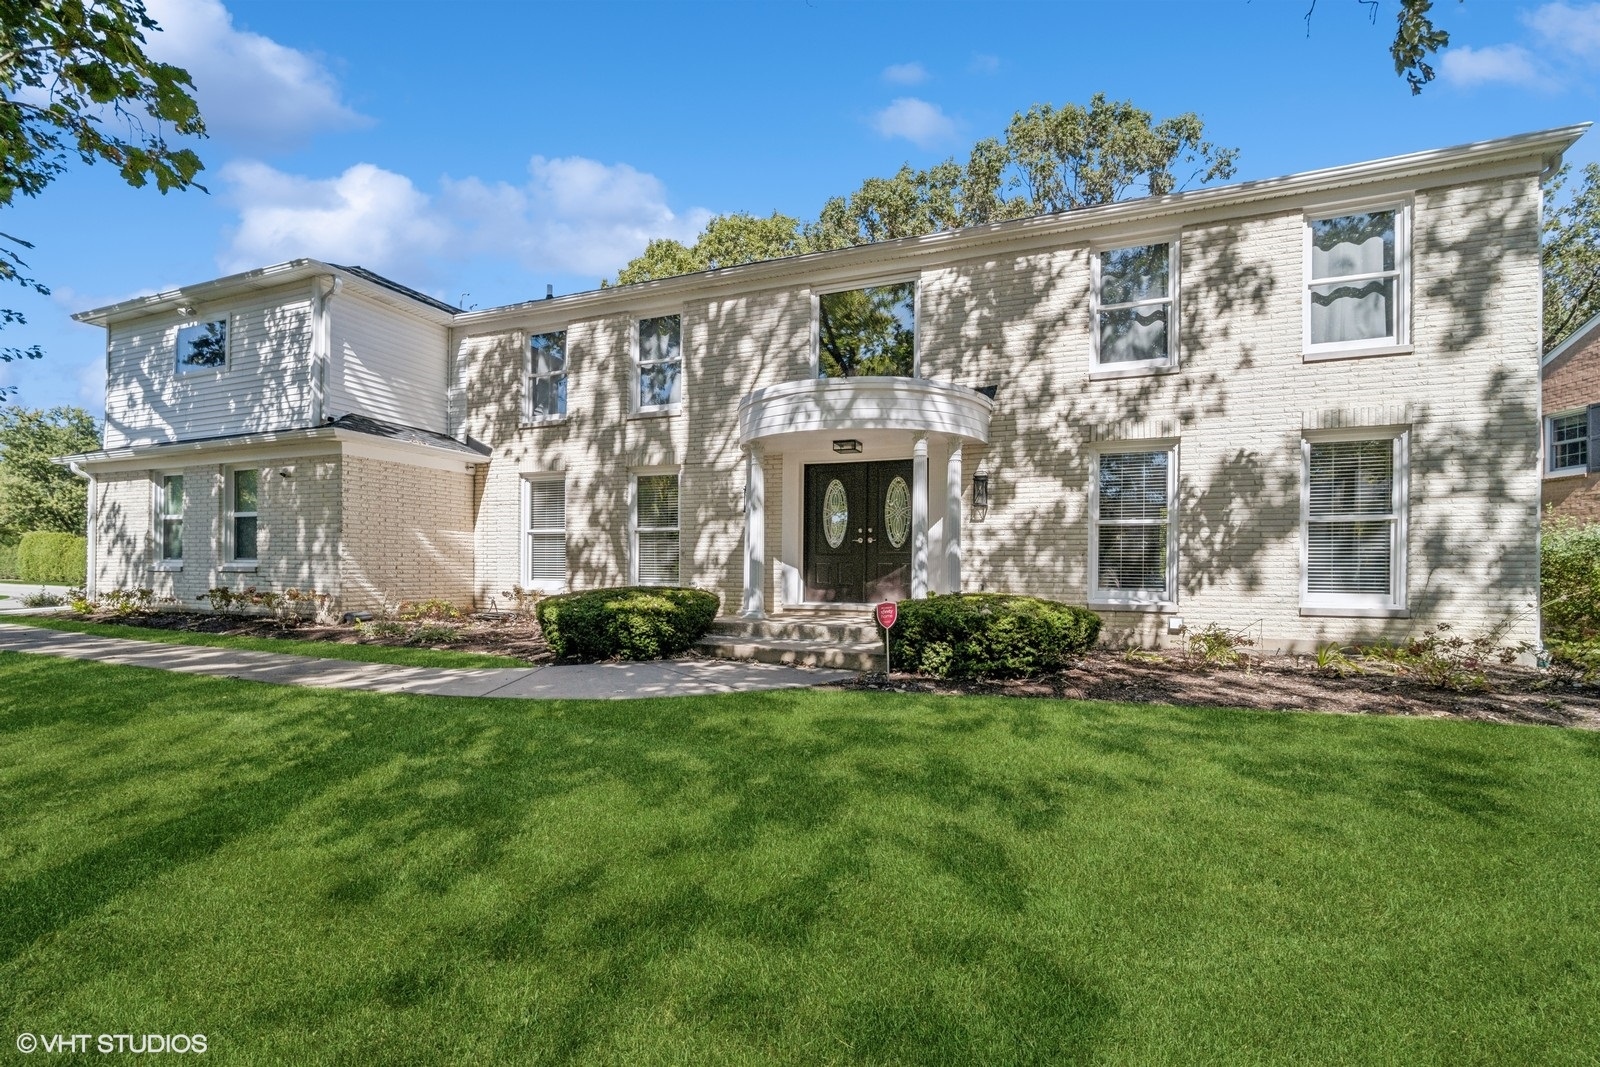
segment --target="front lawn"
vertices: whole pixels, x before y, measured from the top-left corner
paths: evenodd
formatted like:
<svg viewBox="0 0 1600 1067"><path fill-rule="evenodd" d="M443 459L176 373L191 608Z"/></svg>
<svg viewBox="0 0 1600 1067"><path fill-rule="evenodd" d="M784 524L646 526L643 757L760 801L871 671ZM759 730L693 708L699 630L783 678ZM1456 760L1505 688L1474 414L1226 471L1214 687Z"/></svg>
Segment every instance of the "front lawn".
<svg viewBox="0 0 1600 1067"><path fill-rule="evenodd" d="M207 1034L209 1057L225 1063L888 1063L929 1064L1328 1063L1485 1064L1590 1062L1600 1024L1600 734L1458 722L1036 700L814 691L617 703L448 700L286 688L0 653L0 1015L9 1033Z"/></svg>

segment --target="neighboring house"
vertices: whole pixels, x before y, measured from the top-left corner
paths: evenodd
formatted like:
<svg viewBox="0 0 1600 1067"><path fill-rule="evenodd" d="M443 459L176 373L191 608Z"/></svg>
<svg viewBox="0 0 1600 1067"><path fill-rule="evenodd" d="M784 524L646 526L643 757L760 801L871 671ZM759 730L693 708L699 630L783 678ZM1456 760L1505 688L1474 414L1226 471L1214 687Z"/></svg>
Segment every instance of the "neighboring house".
<svg viewBox="0 0 1600 1067"><path fill-rule="evenodd" d="M1091 605L1106 615L1108 640L1157 643L1210 623L1247 631L1268 649L1506 623L1510 640L1538 640L1540 182L1586 127L1572 127L1263 181L1248 182L464 313L361 272L305 260L84 313L110 331L106 450L71 459L94 482L92 572L100 588L146 584L191 598L213 584L310 585L353 609L432 594L484 606L514 585L552 590L638 583L697 585L721 594L724 613L785 619L826 607L963 589L1026 592Z"/></svg>
<svg viewBox="0 0 1600 1067"><path fill-rule="evenodd" d="M1600 521L1600 403L1600 314L1584 323L1545 356L1542 367L1544 426L1542 454L1544 475L1542 499L1546 516L1564 516L1586 521Z"/></svg>

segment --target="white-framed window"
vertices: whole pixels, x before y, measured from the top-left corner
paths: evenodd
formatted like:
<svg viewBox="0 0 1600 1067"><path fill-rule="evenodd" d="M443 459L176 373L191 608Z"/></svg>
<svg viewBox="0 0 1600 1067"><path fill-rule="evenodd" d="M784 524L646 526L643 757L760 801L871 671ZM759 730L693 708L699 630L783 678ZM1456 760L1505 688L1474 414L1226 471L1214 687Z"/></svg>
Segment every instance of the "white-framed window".
<svg viewBox="0 0 1600 1067"><path fill-rule="evenodd" d="M253 564L258 558L259 542L258 517L260 481L260 469L237 468L230 471L227 478L225 518L228 543L228 561Z"/></svg>
<svg viewBox="0 0 1600 1067"><path fill-rule="evenodd" d="M1176 510L1177 474L1177 448L1172 442L1110 446L1096 455L1091 485L1089 562L1091 578L1091 602L1109 605L1151 606L1174 604L1177 600L1176 531L1172 520Z"/></svg>
<svg viewBox="0 0 1600 1067"><path fill-rule="evenodd" d="M814 343L816 376L823 379L864 376L914 377L918 374L917 349L918 280L887 281L863 288L816 293L814 297Z"/></svg>
<svg viewBox="0 0 1600 1067"><path fill-rule="evenodd" d="M525 385L524 422L535 422L561 418L567 411L567 335L565 330L531 335L528 340Z"/></svg>
<svg viewBox="0 0 1600 1067"><path fill-rule="evenodd" d="M1177 240L1098 250L1091 258L1094 368L1098 370L1131 371L1158 369L1176 364L1178 321L1178 244Z"/></svg>
<svg viewBox="0 0 1600 1067"><path fill-rule="evenodd" d="M156 478L155 493L157 556L159 564L170 566L180 565L183 558L183 548L184 478L182 474L158 474Z"/></svg>
<svg viewBox="0 0 1600 1067"><path fill-rule="evenodd" d="M1356 614L1391 614L1405 610L1406 568L1407 433L1358 433L1304 439L1302 608Z"/></svg>
<svg viewBox="0 0 1600 1067"><path fill-rule="evenodd" d="M677 473L641 473L634 476L633 527L633 552L635 580L640 585L677 586L680 582L679 480Z"/></svg>
<svg viewBox="0 0 1600 1067"><path fill-rule="evenodd" d="M523 485L524 562L522 583L525 588L554 593L565 592L568 583L566 541L565 488L563 480L540 478L524 480Z"/></svg>
<svg viewBox="0 0 1600 1067"><path fill-rule="evenodd" d="M1409 209L1403 203L1346 212L1308 215L1305 226L1304 344L1307 357L1334 356L1377 352L1409 344Z"/></svg>
<svg viewBox="0 0 1600 1067"><path fill-rule="evenodd" d="M1546 469L1548 474L1557 476L1587 473L1590 457L1589 413L1586 408L1546 417Z"/></svg>
<svg viewBox="0 0 1600 1067"><path fill-rule="evenodd" d="M643 412L675 409L682 401L682 315L673 314L641 319L636 324L635 353L636 375L636 410Z"/></svg>
<svg viewBox="0 0 1600 1067"><path fill-rule="evenodd" d="M228 358L228 324L226 318L183 325L178 329L176 344L176 372L182 374L199 371L214 371L226 369Z"/></svg>

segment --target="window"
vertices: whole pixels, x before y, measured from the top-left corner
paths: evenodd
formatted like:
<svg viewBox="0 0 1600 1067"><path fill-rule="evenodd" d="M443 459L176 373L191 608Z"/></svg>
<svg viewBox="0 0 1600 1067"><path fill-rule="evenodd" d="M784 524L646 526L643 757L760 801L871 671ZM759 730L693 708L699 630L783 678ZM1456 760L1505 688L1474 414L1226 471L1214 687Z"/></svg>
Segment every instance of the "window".
<svg viewBox="0 0 1600 1067"><path fill-rule="evenodd" d="M156 495L158 555L161 562L181 562L183 557L182 542L184 500L184 480L182 475L161 475L158 480Z"/></svg>
<svg viewBox="0 0 1600 1067"><path fill-rule="evenodd" d="M1305 503L1305 554L1303 606L1315 608L1397 610L1404 605L1404 436L1373 440L1307 441L1304 445L1307 467Z"/></svg>
<svg viewBox="0 0 1600 1067"><path fill-rule="evenodd" d="M1399 207L1307 220L1305 334L1308 354L1336 354L1407 344L1406 302L1407 292L1406 210Z"/></svg>
<svg viewBox="0 0 1600 1067"><path fill-rule="evenodd" d="M566 414L566 331L551 332L530 337L524 419L528 422L557 418Z"/></svg>
<svg viewBox="0 0 1600 1067"><path fill-rule="evenodd" d="M819 378L839 378L855 376L914 376L915 367L916 282L904 282L819 295L817 306L817 372Z"/></svg>
<svg viewBox="0 0 1600 1067"><path fill-rule="evenodd" d="M1589 415L1587 410L1581 410L1547 418L1547 470L1551 473L1583 473L1587 471L1589 460Z"/></svg>
<svg viewBox="0 0 1600 1067"><path fill-rule="evenodd" d="M636 580L640 585L679 585L679 487L677 474L641 475L636 477L635 516L635 542Z"/></svg>
<svg viewBox="0 0 1600 1067"><path fill-rule="evenodd" d="M637 374L638 378L638 410L656 410L673 407L680 403L682 359L681 340L681 315L670 315L639 320L638 327Z"/></svg>
<svg viewBox="0 0 1600 1067"><path fill-rule="evenodd" d="M1108 603L1151 604L1170 603L1175 600L1176 571L1171 521L1176 486L1174 450L1169 447L1098 455L1091 514L1090 564L1093 581L1091 600Z"/></svg>
<svg viewBox="0 0 1600 1067"><path fill-rule="evenodd" d="M1095 353L1098 368L1147 368L1171 365L1175 327L1174 298L1173 244L1163 243L1101 251L1094 257Z"/></svg>
<svg viewBox="0 0 1600 1067"><path fill-rule="evenodd" d="M218 320L183 326L178 330L176 349L176 368L179 374L199 370L225 368L227 361L227 320Z"/></svg>
<svg viewBox="0 0 1600 1067"><path fill-rule="evenodd" d="M567 571L564 482L551 480L524 481L524 519L526 535L524 587L548 592L563 592L567 583Z"/></svg>
<svg viewBox="0 0 1600 1067"><path fill-rule="evenodd" d="M254 469L239 469L232 472L229 479L227 516L230 541L229 558L234 561L253 562L258 558L258 517L259 471Z"/></svg>

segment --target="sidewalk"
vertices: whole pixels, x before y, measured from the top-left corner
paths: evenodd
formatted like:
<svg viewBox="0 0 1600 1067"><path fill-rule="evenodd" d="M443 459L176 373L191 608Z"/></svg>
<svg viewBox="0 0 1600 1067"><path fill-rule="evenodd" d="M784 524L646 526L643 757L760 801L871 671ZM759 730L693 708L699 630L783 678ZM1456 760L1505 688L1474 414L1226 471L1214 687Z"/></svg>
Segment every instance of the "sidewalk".
<svg viewBox="0 0 1600 1067"><path fill-rule="evenodd" d="M157 643L57 631L0 622L0 650L53 656L279 684L392 693L506 698L609 699L704 695L808 687L854 677L853 672L714 660L679 660L505 668L454 669L353 662L276 653Z"/></svg>
<svg viewBox="0 0 1600 1067"><path fill-rule="evenodd" d="M23 605L23 598L38 593L42 589L46 592L65 597L68 586L45 585L8 581L0 581L0 615L35 611Z"/></svg>

